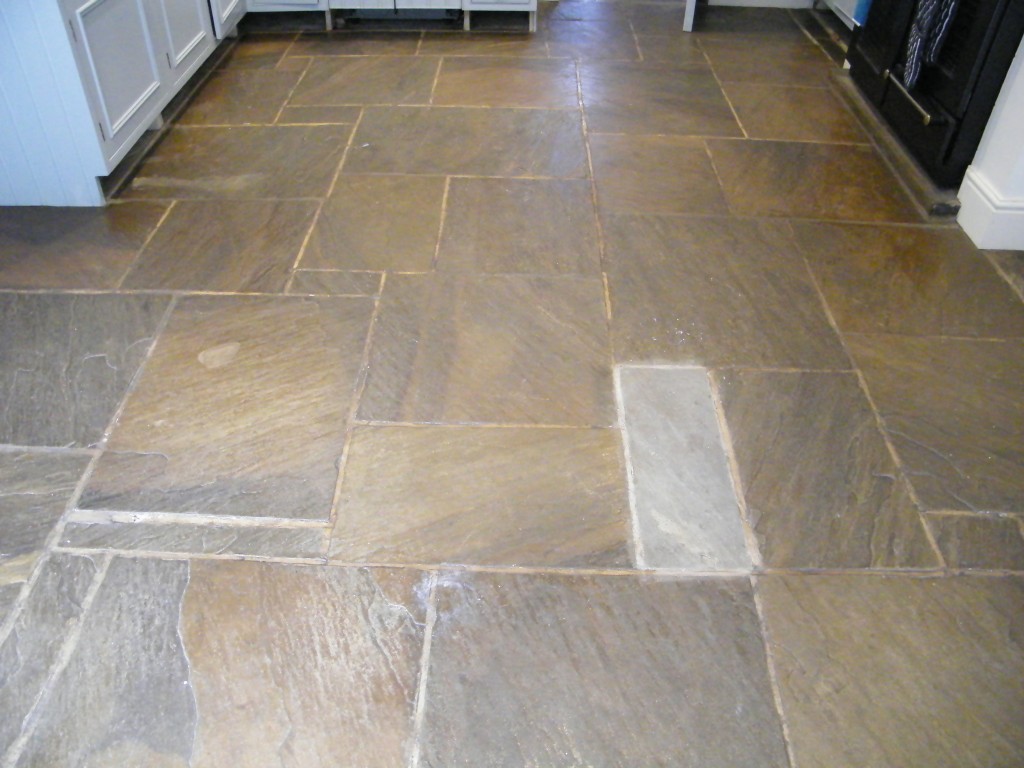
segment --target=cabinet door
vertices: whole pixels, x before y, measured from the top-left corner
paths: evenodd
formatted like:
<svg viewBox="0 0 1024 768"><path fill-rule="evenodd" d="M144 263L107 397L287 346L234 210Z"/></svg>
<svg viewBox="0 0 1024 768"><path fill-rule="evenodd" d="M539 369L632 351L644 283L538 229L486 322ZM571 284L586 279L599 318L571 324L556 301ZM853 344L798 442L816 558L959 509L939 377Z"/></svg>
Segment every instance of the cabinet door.
<svg viewBox="0 0 1024 768"><path fill-rule="evenodd" d="M329 7L327 0L248 0L247 5L248 9L252 11L306 10L325 10Z"/></svg>
<svg viewBox="0 0 1024 768"><path fill-rule="evenodd" d="M246 11L245 0L210 0L210 5L213 17L213 21L216 37L221 40L234 30Z"/></svg>
<svg viewBox="0 0 1024 768"><path fill-rule="evenodd" d="M151 0L156 23L154 33L163 38L156 44L163 49L168 73L168 84L175 93L213 47L213 32L207 0Z"/></svg>
<svg viewBox="0 0 1024 768"><path fill-rule="evenodd" d="M64 7L70 11L69 23L80 73L92 106L108 163L112 166L139 134L158 115L164 90L159 63L161 57L152 37L143 0L68 0Z"/></svg>

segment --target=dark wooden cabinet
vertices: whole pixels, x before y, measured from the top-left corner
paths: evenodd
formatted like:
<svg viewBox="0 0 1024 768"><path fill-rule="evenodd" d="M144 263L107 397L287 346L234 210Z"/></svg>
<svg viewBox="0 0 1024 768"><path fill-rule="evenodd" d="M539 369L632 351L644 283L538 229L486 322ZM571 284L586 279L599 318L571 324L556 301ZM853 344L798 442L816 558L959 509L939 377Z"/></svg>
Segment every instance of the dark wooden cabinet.
<svg viewBox="0 0 1024 768"><path fill-rule="evenodd" d="M848 55L853 80L938 185L951 188L959 184L975 152L1001 86L1024 33L1024 0L960 0L947 38L934 64L925 64L913 89L905 87L903 70L908 36L918 0L874 0L866 21L854 37Z"/></svg>

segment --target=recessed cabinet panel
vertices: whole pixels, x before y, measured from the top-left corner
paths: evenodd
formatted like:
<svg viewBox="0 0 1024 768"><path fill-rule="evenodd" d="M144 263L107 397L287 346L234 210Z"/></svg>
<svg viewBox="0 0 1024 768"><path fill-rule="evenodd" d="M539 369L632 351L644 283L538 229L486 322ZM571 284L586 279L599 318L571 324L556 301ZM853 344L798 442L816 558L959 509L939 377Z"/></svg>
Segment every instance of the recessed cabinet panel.
<svg viewBox="0 0 1024 768"><path fill-rule="evenodd" d="M176 89L191 75L192 67L213 45L213 34L207 0L152 0L164 30L166 63L170 71L170 84Z"/></svg>
<svg viewBox="0 0 1024 768"><path fill-rule="evenodd" d="M305 9L314 10L327 8L327 4L326 0L249 0L248 5L250 10L264 10L284 8L300 10Z"/></svg>
<svg viewBox="0 0 1024 768"><path fill-rule="evenodd" d="M210 0L210 6L213 17L213 25L217 39L222 39L233 30L246 12L246 5L245 0Z"/></svg>
<svg viewBox="0 0 1024 768"><path fill-rule="evenodd" d="M72 21L79 46L79 54L83 61L83 74L89 77L98 98L99 118L104 141L116 140L120 132L134 124L132 118L147 111L150 100L157 97L161 83L158 59L141 0L92 0L76 7Z"/></svg>

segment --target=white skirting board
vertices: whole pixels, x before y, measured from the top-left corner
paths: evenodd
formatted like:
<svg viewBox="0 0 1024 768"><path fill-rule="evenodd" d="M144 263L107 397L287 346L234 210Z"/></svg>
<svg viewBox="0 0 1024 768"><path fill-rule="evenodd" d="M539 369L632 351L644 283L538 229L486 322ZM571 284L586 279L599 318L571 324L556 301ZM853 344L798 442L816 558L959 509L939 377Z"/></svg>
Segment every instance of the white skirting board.
<svg viewBox="0 0 1024 768"><path fill-rule="evenodd" d="M758 7L797 9L808 9L813 7L813 0L708 0L708 4L714 6Z"/></svg>
<svg viewBox="0 0 1024 768"><path fill-rule="evenodd" d="M978 248L1024 250L1024 199L1010 199L1002 198L980 171L971 166L967 171L958 195L962 206L956 220Z"/></svg>

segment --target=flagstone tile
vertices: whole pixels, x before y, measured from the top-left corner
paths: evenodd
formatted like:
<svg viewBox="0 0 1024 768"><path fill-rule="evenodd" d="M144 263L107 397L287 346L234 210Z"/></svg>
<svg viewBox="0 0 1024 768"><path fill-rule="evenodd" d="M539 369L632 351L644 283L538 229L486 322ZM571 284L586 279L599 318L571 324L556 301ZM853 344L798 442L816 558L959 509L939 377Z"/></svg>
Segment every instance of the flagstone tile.
<svg viewBox="0 0 1024 768"><path fill-rule="evenodd" d="M404 56L373 56L315 58L288 102L293 106L353 105L386 104L390 105L409 104L425 104L429 102L440 62L439 58Z"/></svg>
<svg viewBox="0 0 1024 768"><path fill-rule="evenodd" d="M446 105L496 107L522 107L579 109L576 65L569 59L522 59L507 57L453 57L444 60L439 74L433 96L433 105Z"/></svg>
<svg viewBox="0 0 1024 768"><path fill-rule="evenodd" d="M829 89L772 85L764 83L728 83L723 86L726 95L737 114L738 119L750 138L799 141L812 141L869 144L869 138L854 116Z"/></svg>
<svg viewBox="0 0 1024 768"><path fill-rule="evenodd" d="M952 568L965 569L984 569L1024 571L1024 531L1018 518L981 515L927 515L927 522L947 564Z"/></svg>
<svg viewBox="0 0 1024 768"><path fill-rule="evenodd" d="M314 295L375 296L380 293L382 273L329 270L314 270L298 269L295 273L289 290L289 294Z"/></svg>
<svg viewBox="0 0 1024 768"><path fill-rule="evenodd" d="M215 73L202 87L178 120L180 125L244 125L273 123L278 113L301 78L301 72L254 68L250 69L228 69Z"/></svg>

